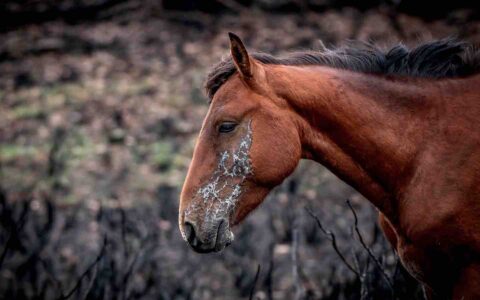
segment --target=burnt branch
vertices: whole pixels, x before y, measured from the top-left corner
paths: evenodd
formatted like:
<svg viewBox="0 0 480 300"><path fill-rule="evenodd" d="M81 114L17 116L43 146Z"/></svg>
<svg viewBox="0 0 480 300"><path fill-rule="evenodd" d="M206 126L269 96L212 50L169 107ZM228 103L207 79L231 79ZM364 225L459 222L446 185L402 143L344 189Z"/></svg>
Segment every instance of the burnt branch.
<svg viewBox="0 0 480 300"><path fill-rule="evenodd" d="M106 247L108 243L108 241L107 236L104 236L103 244L99 253L96 258L86 269L80 276L77 281L73 288L67 293L65 294L62 292L60 297L57 299L61 300L64 300L70 298L79 288L83 280L92 270L104 256L106 252Z"/></svg>
<svg viewBox="0 0 480 300"><path fill-rule="evenodd" d="M302 282L299 274L300 272L300 268L298 260L298 245L299 233L298 228L295 227L293 230L292 247L291 255L292 259L292 270L293 280L295 288L295 298L298 299L303 299L305 294L305 290L303 286L302 287Z"/></svg>
<svg viewBox="0 0 480 300"><path fill-rule="evenodd" d="M307 212L316 222L318 226L318 227L331 243L332 247L346 267L360 279L361 275L359 271L350 263L348 261L344 255L341 252L338 247L334 233L326 229L325 228L322 224L320 220L309 208L305 208Z"/></svg>
<svg viewBox="0 0 480 300"><path fill-rule="evenodd" d="M362 235L360 232L358 225L358 217L356 212L348 199L346 202L352 213L354 217L354 230L362 247L363 247L368 254L368 255L373 261L376 266L381 273L385 281L392 293L392 296L394 293L392 280L386 272L383 266L383 265L375 255L369 246L366 244Z"/></svg>
<svg viewBox="0 0 480 300"><path fill-rule="evenodd" d="M53 133L52 144L48 155L47 176L50 177L54 177L64 167L61 160L59 158L59 153L64 143L66 137L66 133L65 129L61 128L56 128Z"/></svg>
<svg viewBox="0 0 480 300"><path fill-rule="evenodd" d="M14 216L15 213L15 208L10 205L7 198L7 194L5 190L0 186L0 223L5 229L8 233L7 239L3 249L0 255L0 270L4 262L10 249L14 248L18 249L22 251L26 251L26 250L20 239L20 234L23 230L25 223L26 225L27 216L30 212L30 208L31 199L29 196L21 205L21 211L17 221Z"/></svg>
<svg viewBox="0 0 480 300"><path fill-rule="evenodd" d="M259 263L258 265L255 277L253 282L252 287L250 291L249 299L252 300L254 300L253 299L255 292L256 286L259 276L261 270L261 266Z"/></svg>

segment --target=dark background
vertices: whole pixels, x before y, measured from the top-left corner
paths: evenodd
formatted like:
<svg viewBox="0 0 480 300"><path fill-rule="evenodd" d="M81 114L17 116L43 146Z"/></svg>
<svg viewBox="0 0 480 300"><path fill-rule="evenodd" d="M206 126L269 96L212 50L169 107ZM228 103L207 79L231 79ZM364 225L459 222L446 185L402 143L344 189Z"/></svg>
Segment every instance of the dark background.
<svg viewBox="0 0 480 300"><path fill-rule="evenodd" d="M210 66L228 54L227 31L233 31L243 38L248 48L278 54L294 50L319 48L320 41L331 47L356 39L388 45L402 41L408 45L452 35L471 42L480 42L479 12L473 9L475 1L432 1L242 0L192 1L182 0L112 1L106 0L6 1L0 4L0 299L368 299L424 299L420 287L404 271L376 225L376 212L368 202L322 167L312 162L302 162L293 176L271 194L262 206L237 229L235 243L220 254L197 255L182 241L177 225L178 197L191 157L195 139L208 107L202 86ZM305 208L309 209L335 237L337 249L331 244L332 235L324 232ZM346 200L350 200L360 222L357 228Z"/></svg>

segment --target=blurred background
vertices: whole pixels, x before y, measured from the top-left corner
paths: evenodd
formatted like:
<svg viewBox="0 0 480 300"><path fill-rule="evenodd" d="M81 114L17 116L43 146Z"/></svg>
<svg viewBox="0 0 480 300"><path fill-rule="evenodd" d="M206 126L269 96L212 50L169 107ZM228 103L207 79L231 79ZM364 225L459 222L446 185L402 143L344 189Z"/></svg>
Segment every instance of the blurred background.
<svg viewBox="0 0 480 300"><path fill-rule="evenodd" d="M320 41L331 48L353 38L386 46L400 41L410 45L436 38L454 36L474 43L480 41L480 16L474 1L368 0L143 0L3 0L0 7L0 299L424 299L421 287L405 272L377 226L375 209L357 193L319 165L304 161L283 185L275 189L263 205L235 230L236 241L220 254L201 255L193 252L181 238L176 224L179 194L191 157L196 137L208 107L202 84L210 67L228 53L228 30L241 36L249 49L279 54L291 51L319 48Z"/></svg>

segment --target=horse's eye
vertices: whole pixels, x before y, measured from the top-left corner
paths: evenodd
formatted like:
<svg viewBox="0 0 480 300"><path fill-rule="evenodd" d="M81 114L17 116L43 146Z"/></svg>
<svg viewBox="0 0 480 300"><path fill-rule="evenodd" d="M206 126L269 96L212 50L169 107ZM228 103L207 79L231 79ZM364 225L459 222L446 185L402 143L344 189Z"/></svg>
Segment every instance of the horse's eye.
<svg viewBox="0 0 480 300"><path fill-rule="evenodd" d="M218 131L221 133L227 133L232 131L236 128L237 124L232 122L223 122L219 127Z"/></svg>

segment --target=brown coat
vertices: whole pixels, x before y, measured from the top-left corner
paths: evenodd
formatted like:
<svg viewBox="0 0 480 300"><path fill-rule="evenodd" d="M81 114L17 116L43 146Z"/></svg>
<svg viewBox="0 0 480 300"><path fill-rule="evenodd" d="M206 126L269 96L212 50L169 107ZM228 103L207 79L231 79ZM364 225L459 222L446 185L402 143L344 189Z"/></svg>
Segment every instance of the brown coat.
<svg viewBox="0 0 480 300"><path fill-rule="evenodd" d="M480 299L480 75L470 74L437 79L387 74L370 74L343 69L324 63L299 63L258 60L248 54L238 37L230 35L234 70L219 84L210 86L213 99L196 147L192 163L181 196L179 224L184 237L198 252L220 251L233 240L229 225L238 223L251 211L260 204L271 189L283 181L295 168L301 158L314 160L326 166L340 178L355 188L380 210L380 223L388 239L396 249L406 269L436 294L455 299ZM241 149L248 158L238 176L232 171L239 168L238 159L229 158ZM246 147L241 141L247 140L249 131L252 143ZM464 66L451 65L458 70Z"/></svg>

